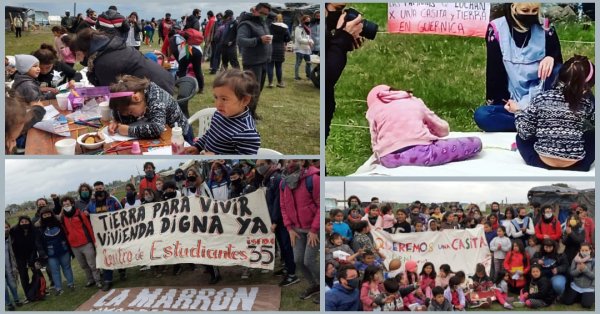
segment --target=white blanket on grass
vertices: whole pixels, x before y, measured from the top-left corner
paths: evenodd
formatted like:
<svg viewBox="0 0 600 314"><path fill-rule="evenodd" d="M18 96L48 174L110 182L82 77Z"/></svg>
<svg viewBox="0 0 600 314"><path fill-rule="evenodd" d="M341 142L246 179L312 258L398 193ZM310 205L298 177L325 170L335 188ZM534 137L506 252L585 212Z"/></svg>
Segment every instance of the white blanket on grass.
<svg viewBox="0 0 600 314"><path fill-rule="evenodd" d="M510 150L511 144L515 142L516 133L451 132L448 138L474 136L479 137L483 144L482 152L474 158L459 162L453 162L443 165L431 167L405 166L390 169L380 165L374 154L350 176L384 176L413 177L454 177L459 176L482 177L588 177L595 176L595 164L589 172L557 170L548 170L526 165L518 152Z"/></svg>

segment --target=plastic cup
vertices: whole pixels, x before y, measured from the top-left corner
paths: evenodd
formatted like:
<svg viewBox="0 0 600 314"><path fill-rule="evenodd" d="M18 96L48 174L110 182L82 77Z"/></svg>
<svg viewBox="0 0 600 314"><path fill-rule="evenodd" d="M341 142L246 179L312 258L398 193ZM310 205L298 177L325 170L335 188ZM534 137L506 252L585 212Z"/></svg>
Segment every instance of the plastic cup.
<svg viewBox="0 0 600 314"><path fill-rule="evenodd" d="M268 39L269 37L269 43L272 43L273 37L273 35L267 35L266 35Z"/></svg>
<svg viewBox="0 0 600 314"><path fill-rule="evenodd" d="M100 103L99 104L100 112L101 116L101 120L106 121L110 121L111 119L111 110L109 106L109 102L105 101Z"/></svg>
<svg viewBox="0 0 600 314"><path fill-rule="evenodd" d="M68 99L69 93L60 93L56 95L56 97L57 103L60 110L67 110L69 101Z"/></svg>
<svg viewBox="0 0 600 314"><path fill-rule="evenodd" d="M136 155L141 155L142 153L140 146L140 143L137 141L135 141L132 143L131 154Z"/></svg>
<svg viewBox="0 0 600 314"><path fill-rule="evenodd" d="M75 155L75 150L77 142L75 139L69 138L67 139L63 139L56 142L55 145L56 150L59 155Z"/></svg>

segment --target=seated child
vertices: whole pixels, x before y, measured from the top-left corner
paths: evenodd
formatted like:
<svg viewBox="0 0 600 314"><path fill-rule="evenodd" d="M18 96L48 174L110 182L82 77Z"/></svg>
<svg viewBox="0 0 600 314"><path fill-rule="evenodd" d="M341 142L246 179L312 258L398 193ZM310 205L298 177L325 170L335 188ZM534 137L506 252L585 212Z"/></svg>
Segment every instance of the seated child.
<svg viewBox="0 0 600 314"><path fill-rule="evenodd" d="M478 154L481 150L482 144L479 138L475 137L440 139L449 134L449 127L447 122L438 117L435 113L428 109L421 99L414 97L411 92L396 90L386 85L380 85L375 87L369 92L367 100L368 105L367 116L370 125L372 148L377 158L382 165L388 168L410 165L415 166L434 166L456 161L466 160Z"/></svg>
<svg viewBox="0 0 600 314"><path fill-rule="evenodd" d="M365 269L362 282L360 293L360 298L362 305L363 311L372 311L376 308L379 309L384 303L384 299L382 283L382 279L380 275L381 268L374 265L370 265Z"/></svg>
<svg viewBox="0 0 600 314"><path fill-rule="evenodd" d="M494 284L490 277L486 273L485 266L479 262L476 266L475 274L471 278L472 283L470 286L471 290L467 293L466 297L468 300L471 308L481 307L485 308L489 308L491 301L495 300L495 293L492 289Z"/></svg>
<svg viewBox="0 0 600 314"><path fill-rule="evenodd" d="M453 307L451 303L445 298L444 293L444 289L441 287L437 286L432 289L433 297L428 308L426 309L429 311L453 311Z"/></svg>
<svg viewBox="0 0 600 314"><path fill-rule="evenodd" d="M213 116L209 127L205 134L201 134L192 147L186 148L186 154L197 154L203 151L207 154L228 155L255 155L260 147L261 141L260 136L256 128L255 120L257 119L256 110L259 91L259 86L252 72L235 69L229 69L218 74L213 84L213 91L217 110Z"/></svg>
<svg viewBox="0 0 600 314"><path fill-rule="evenodd" d="M548 306L552 304L555 298L555 294L550 281L546 276L542 276L542 267L537 264L533 264L530 271L531 279L520 293L520 301L524 303L527 307L535 309Z"/></svg>
<svg viewBox="0 0 600 314"><path fill-rule="evenodd" d="M111 97L110 102L110 107L113 111L115 121L111 121L109 128L109 134L115 134L116 133L141 139L154 139L159 138L164 131L166 125L172 128L177 125L182 128L184 138L190 145L193 141L193 131L186 118L177 103L169 93L147 79L129 75L125 75L118 78L117 83L111 84L110 89L112 93L123 92L133 92L132 95L121 97Z"/></svg>
<svg viewBox="0 0 600 314"><path fill-rule="evenodd" d="M406 293L402 293L403 297L403 302L405 306L405 309L412 311L422 311L426 310L427 306L427 300L425 296L419 287L418 281L410 282L408 274L405 272L402 276L400 280L400 287Z"/></svg>
<svg viewBox="0 0 600 314"><path fill-rule="evenodd" d="M329 238L329 246L328 246L325 258L326 262L332 262L337 268L341 264L349 264L354 262L357 256L363 253L362 249L355 253L347 244L344 244L343 237L338 233L334 232Z"/></svg>
<svg viewBox="0 0 600 314"><path fill-rule="evenodd" d="M465 309L466 300L463 291L460 287L461 278L454 276L450 278L448 286L445 290L444 293L445 298L450 302L455 310L460 311L464 311Z"/></svg>
<svg viewBox="0 0 600 314"><path fill-rule="evenodd" d="M368 266L374 266L381 267L381 259L377 257L377 255L372 251L368 250L364 250L364 251L361 256L361 260L355 262L355 266L358 271L362 273Z"/></svg>
<svg viewBox="0 0 600 314"><path fill-rule="evenodd" d="M435 286L436 273L434 267L433 263L427 261L423 266L420 274L419 281L419 285L425 294L427 298L431 299L433 296L432 291Z"/></svg>
<svg viewBox="0 0 600 314"><path fill-rule="evenodd" d="M454 277L454 272L453 272L448 264L443 264L439 267L439 271L436 277L435 282L435 286L439 286L445 289L448 286L450 278Z"/></svg>
<svg viewBox="0 0 600 314"><path fill-rule="evenodd" d="M16 147L16 140L20 135L25 125L27 119L26 114L26 108L27 104L19 102L18 98L5 96L5 154L13 154Z"/></svg>
<svg viewBox="0 0 600 314"><path fill-rule="evenodd" d="M593 128L586 125L594 122L595 106L591 97L594 84L595 68L593 64L587 57L575 55L564 63L559 72L557 82L554 88L543 92L535 97L525 109L521 110L515 102L508 102L504 108L515 115L515 124L518 134L516 138L517 149L527 165L548 169L557 169L581 171L589 171L595 159L595 133Z"/></svg>
<svg viewBox="0 0 600 314"><path fill-rule="evenodd" d="M392 207L390 204L386 204L381 208L382 220L382 226L383 230L389 233L392 233L394 225L396 222L393 211L392 212Z"/></svg>
<svg viewBox="0 0 600 314"><path fill-rule="evenodd" d="M37 79L41 72L39 59L31 55L15 55L17 72L15 75L12 89L27 102L31 104L38 102L42 100L51 99L50 95L46 96L41 90L39 81Z"/></svg>
<svg viewBox="0 0 600 314"><path fill-rule="evenodd" d="M496 278L493 289L497 300L504 308L511 310L514 308L508 301L508 284L510 277L508 273L503 269L499 269L496 273Z"/></svg>
<svg viewBox="0 0 600 314"><path fill-rule="evenodd" d="M595 260L592 254L592 245L588 243L583 243L580 247L579 253L577 253L572 262L568 273L572 276L573 280L562 297L562 302L566 305L571 305L579 300L583 308L588 309L593 307L595 296Z"/></svg>

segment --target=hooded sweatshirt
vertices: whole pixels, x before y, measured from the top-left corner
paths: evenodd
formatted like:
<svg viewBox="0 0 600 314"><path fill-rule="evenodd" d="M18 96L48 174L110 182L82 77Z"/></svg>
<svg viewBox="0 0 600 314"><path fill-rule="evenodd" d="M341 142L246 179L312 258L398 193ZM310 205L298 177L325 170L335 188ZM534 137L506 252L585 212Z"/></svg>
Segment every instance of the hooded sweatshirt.
<svg viewBox="0 0 600 314"><path fill-rule="evenodd" d="M550 281L547 277L543 276L536 279L532 278L530 282L526 285L524 291L529 293L528 299L538 299L544 301L547 305L551 305L554 301L555 297L554 290Z"/></svg>
<svg viewBox="0 0 600 314"><path fill-rule="evenodd" d="M117 35L123 38L127 38L130 27L126 20L127 19L116 10L110 9L101 13L98 17L96 24L97 29L111 35Z"/></svg>
<svg viewBox="0 0 600 314"><path fill-rule="evenodd" d="M325 297L326 302L325 309L327 311L358 311L360 303L359 293L359 289L348 290L341 285L340 283L336 283L331 290L327 291Z"/></svg>
<svg viewBox="0 0 600 314"><path fill-rule="evenodd" d="M40 83L34 78L26 74L16 73L12 87L13 90L22 97L28 102L34 102L44 100L52 98L43 94L40 89Z"/></svg>
<svg viewBox="0 0 600 314"><path fill-rule="evenodd" d="M440 118L432 111L428 109L422 100L405 91L391 91L388 85L378 85L369 92L367 99L368 110L366 114L371 134L371 142L373 151L379 159L397 150L416 145L429 145L433 141L449 134L449 126L447 122Z"/></svg>
<svg viewBox="0 0 600 314"><path fill-rule="evenodd" d="M244 67L268 63L271 59L272 51L272 44L262 44L261 36L271 34L268 25L262 21L260 17L247 13L243 13L240 18L240 21L237 32L237 43L241 50L242 56L242 62Z"/></svg>
<svg viewBox="0 0 600 314"><path fill-rule="evenodd" d="M296 229L307 230L318 234L320 226L320 182L319 171L316 167L310 166L309 168L300 170L302 172L297 187L294 189L283 185L284 179L280 186L280 202L282 215L285 227L289 230ZM312 191L309 191L306 185L306 179L310 177L313 180Z"/></svg>
<svg viewBox="0 0 600 314"><path fill-rule="evenodd" d="M20 262L33 262L37 256L37 253L35 243L35 233L34 226L31 220L28 216L21 216L18 218L18 222L24 219L29 220L29 224L26 229L18 223L10 229L10 235L12 242L13 251L16 259Z"/></svg>
<svg viewBox="0 0 600 314"><path fill-rule="evenodd" d="M116 36L111 38L106 36L100 35L93 38L90 46L88 66L89 70L87 74L89 82L96 86L106 86L116 82L117 76L127 74L142 78L147 78L172 95L174 92L174 78L158 64L147 59L138 51L131 47L127 47L123 38Z"/></svg>

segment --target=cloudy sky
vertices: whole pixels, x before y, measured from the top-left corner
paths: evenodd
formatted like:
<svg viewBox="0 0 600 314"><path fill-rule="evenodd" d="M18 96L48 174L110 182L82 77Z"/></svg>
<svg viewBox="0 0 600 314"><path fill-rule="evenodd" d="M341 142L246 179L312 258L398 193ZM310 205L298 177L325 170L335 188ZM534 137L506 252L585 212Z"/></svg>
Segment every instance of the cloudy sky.
<svg viewBox="0 0 600 314"><path fill-rule="evenodd" d="M6 181L5 188L5 205L36 199L44 196L48 197L53 193L61 193L76 190L80 183L85 182L91 184L99 180L106 183L116 180L128 179L132 175L138 175L138 171L143 174L143 165L146 160L121 159L117 160L93 160L87 159L71 160L36 159L32 160L5 160ZM171 166L175 167L179 165L180 160L147 160L153 161L158 170L167 169Z"/></svg>
<svg viewBox="0 0 600 314"><path fill-rule="evenodd" d="M367 201L375 195L384 201L393 201L403 203L407 203L417 200L424 202L458 201L462 203L477 203L508 200L508 203L522 203L527 202L527 193L530 188L540 186L553 184L550 182L386 182L353 182L346 182L346 197L356 195L363 201ZM325 198L344 199L343 181L328 181L325 185ZM567 182L568 186L579 189L594 188L594 182Z"/></svg>
<svg viewBox="0 0 600 314"><path fill-rule="evenodd" d="M227 9L231 9L236 16L243 11L249 11L249 8L261 1L192 1L188 0L164 1L149 0L143 1L92 1L88 0L78 1L66 1L62 0L42 2L44 1L20 1L8 0L5 5L30 8L41 11L48 11L50 15L56 15L63 16L65 11L69 10L73 16L74 2L76 6L77 13L85 12L86 8L92 8L98 13L106 10L111 5L116 5L120 13L126 16L133 11L137 12L141 19L148 19L152 17L158 18L163 17L166 12L171 13L173 17L180 17L183 15L190 15L194 8L199 8L202 12L202 18L205 18L208 10L212 10L215 14L219 12L223 12ZM283 3L269 2L273 6L284 6Z"/></svg>

